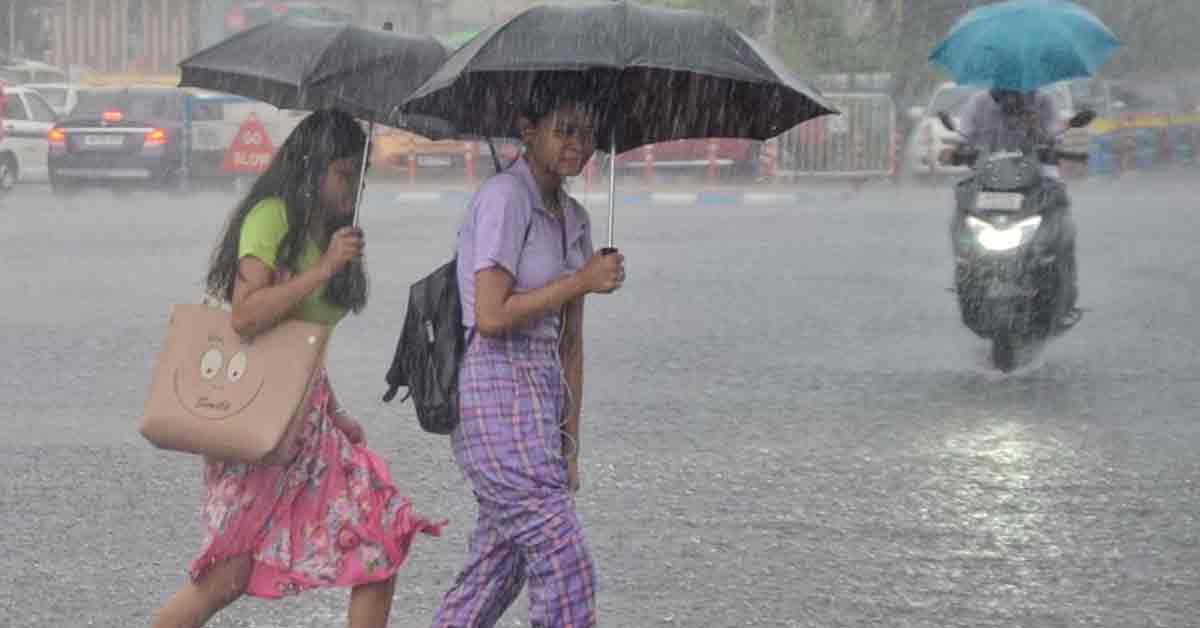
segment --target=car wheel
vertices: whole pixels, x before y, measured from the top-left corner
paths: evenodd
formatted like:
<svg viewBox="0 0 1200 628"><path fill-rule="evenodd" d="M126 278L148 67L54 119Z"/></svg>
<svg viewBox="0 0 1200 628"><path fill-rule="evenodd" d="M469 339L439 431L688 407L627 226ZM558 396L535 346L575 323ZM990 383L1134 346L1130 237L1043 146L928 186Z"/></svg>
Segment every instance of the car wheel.
<svg viewBox="0 0 1200 628"><path fill-rule="evenodd" d="M16 184L18 179L18 172L17 165L14 158L10 155L6 155L0 158L0 194L6 194L12 191Z"/></svg>

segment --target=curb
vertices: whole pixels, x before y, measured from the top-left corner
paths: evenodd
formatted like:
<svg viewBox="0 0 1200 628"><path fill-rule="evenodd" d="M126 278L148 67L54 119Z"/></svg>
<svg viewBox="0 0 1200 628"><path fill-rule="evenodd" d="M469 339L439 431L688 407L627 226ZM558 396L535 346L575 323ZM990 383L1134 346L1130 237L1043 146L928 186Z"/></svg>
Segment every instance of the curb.
<svg viewBox="0 0 1200 628"><path fill-rule="evenodd" d="M803 192L755 192L710 191L706 192L657 192L616 194L616 206L642 205L653 206L678 206L701 205L734 206L739 205L781 205L809 203L818 199L817 195ZM431 205L465 207L471 201L472 193L461 191L404 192L394 195L394 202L401 205ZM608 195L604 193L575 194L580 202L590 207L598 207L608 204Z"/></svg>

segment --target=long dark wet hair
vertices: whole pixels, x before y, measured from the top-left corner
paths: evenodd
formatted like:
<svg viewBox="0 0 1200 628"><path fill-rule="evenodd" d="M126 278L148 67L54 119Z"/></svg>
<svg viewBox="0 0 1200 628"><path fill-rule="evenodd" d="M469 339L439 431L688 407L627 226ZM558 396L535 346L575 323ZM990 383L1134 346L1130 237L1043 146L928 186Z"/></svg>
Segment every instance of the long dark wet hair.
<svg viewBox="0 0 1200 628"><path fill-rule="evenodd" d="M324 250L337 220L326 215L320 204L320 190L330 166L334 161L349 157L361 159L366 147L366 134L352 116L337 110L322 110L310 114L292 132L274 157L269 167L257 179L246 196L233 210L220 241L213 254L206 282L207 291L231 303L239 264L238 251L242 227L248 213L261 201L272 198L282 199L286 210L288 229L279 246L275 266L294 272L313 223L324 223L322 241L318 243ZM331 304L359 313L367 304L367 278L363 261L348 263L325 286L324 298Z"/></svg>

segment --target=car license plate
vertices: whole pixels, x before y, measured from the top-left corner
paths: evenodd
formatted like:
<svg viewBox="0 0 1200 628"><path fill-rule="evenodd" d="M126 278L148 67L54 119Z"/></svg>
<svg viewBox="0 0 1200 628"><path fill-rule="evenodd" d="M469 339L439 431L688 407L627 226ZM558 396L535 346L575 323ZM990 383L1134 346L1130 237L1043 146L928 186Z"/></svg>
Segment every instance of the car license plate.
<svg viewBox="0 0 1200 628"><path fill-rule="evenodd" d="M1022 208L1024 197L1022 194L1012 193L980 192L975 206L979 209L1006 211L1016 211Z"/></svg>
<svg viewBox="0 0 1200 628"><path fill-rule="evenodd" d="M90 147L116 147L123 146L125 139L125 135L115 134L107 134L103 135L87 135L83 137L83 145Z"/></svg>
<svg viewBox="0 0 1200 628"><path fill-rule="evenodd" d="M72 178L133 180L143 180L151 178L152 173L147 169L125 168L60 168L53 171L52 176Z"/></svg>
<svg viewBox="0 0 1200 628"><path fill-rule="evenodd" d="M448 167L452 165L452 159L448 156L439 156L419 155L417 158L417 165L423 167Z"/></svg>

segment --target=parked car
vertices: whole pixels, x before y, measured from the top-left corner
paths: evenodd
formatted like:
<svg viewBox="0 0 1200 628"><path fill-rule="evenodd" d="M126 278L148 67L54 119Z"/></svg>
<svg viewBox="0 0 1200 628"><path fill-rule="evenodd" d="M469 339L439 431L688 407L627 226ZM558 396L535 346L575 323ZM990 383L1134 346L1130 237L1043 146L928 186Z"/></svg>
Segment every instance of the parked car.
<svg viewBox="0 0 1200 628"><path fill-rule="evenodd" d="M45 63L26 59L0 57L0 79L11 85L21 85L30 83L67 82L67 75L62 69Z"/></svg>
<svg viewBox="0 0 1200 628"><path fill-rule="evenodd" d="M757 172L758 164L758 153L761 143L754 140L734 138L717 138L713 139L690 139L661 142L651 146L654 169L701 172L708 168L710 160L710 146L715 143L716 150L713 156L718 166L731 169L736 176L751 176ZM644 168L647 151L644 147L617 155L616 163L617 169Z"/></svg>
<svg viewBox="0 0 1200 628"><path fill-rule="evenodd" d="M968 169L964 166L960 167L945 165L938 162L938 156L944 148L950 146L949 141L957 135L946 128L937 117L938 112L945 111L958 123L964 106L970 98L981 91L979 87L963 86L952 83L944 83L934 91L926 107L914 107L909 110L909 117L914 120L912 139L908 144L907 159L909 170L914 177L921 178L962 174Z"/></svg>
<svg viewBox="0 0 1200 628"><path fill-rule="evenodd" d="M410 168L441 173L464 173L468 152L471 155L478 173L487 172L480 169L490 167L490 157L485 150L481 150L482 142L472 143L455 140L434 141L403 130L390 128L379 131L375 141L373 159L380 163L405 172ZM487 163L482 162L481 158L486 158Z"/></svg>
<svg viewBox="0 0 1200 628"><path fill-rule="evenodd" d="M180 189L188 183L185 162L187 122L185 100L190 96L184 90L170 87L150 86L144 87L88 88L80 91L78 103L69 116L50 131L49 180L55 193L71 192L85 185L99 185L121 190L133 187L155 187L170 190Z"/></svg>
<svg viewBox="0 0 1200 628"><path fill-rule="evenodd" d="M32 83L25 86L38 92L53 109L59 118L67 117L78 101L78 93L84 86L66 83Z"/></svg>
<svg viewBox="0 0 1200 628"><path fill-rule="evenodd" d="M272 154L284 143L293 130L309 112L305 111L281 110L267 103L225 93L188 89L189 114L187 121L189 130L187 170L193 187L217 187L241 194L258 174L253 172L226 170L226 157L241 132L242 125L253 119L260 123L266 134L265 141Z"/></svg>
<svg viewBox="0 0 1200 628"><path fill-rule="evenodd" d="M3 137L0 141L0 186L6 191L18 182L43 182L47 181L48 133L55 126L56 116L52 109L37 92L26 87L5 87L4 92L6 96L3 114Z"/></svg>

